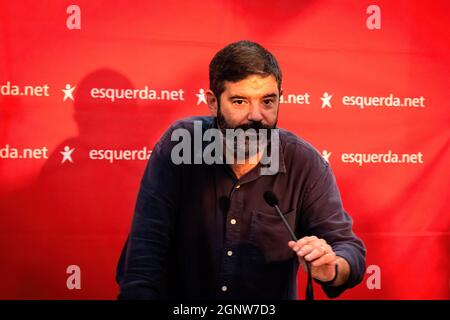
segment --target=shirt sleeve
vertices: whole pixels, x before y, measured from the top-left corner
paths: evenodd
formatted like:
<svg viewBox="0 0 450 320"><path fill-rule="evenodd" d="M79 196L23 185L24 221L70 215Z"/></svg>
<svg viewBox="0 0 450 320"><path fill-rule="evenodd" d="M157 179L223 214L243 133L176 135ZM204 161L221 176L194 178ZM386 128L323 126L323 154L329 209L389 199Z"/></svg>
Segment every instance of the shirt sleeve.
<svg viewBox="0 0 450 320"><path fill-rule="evenodd" d="M353 221L349 214L344 210L340 194L331 168L326 160L320 159L315 165L317 172L311 176L318 177L309 184L309 188L306 193L301 212L301 230L302 236L310 236L314 235L325 240L333 249L337 256L344 258L350 265L350 274L347 282L340 286L336 287L328 285L322 285L323 290L329 298L333 298L337 297L348 288L352 288L362 281L365 271L365 260L366 250L364 244L355 234L352 229Z"/></svg>
<svg viewBox="0 0 450 320"><path fill-rule="evenodd" d="M171 127L155 146L148 162L140 185L130 232L118 263L116 279L120 288L118 299L167 299L167 281L164 271L167 267L171 236L173 232L178 202L179 192L180 166L174 165L170 158L171 146Z"/></svg>

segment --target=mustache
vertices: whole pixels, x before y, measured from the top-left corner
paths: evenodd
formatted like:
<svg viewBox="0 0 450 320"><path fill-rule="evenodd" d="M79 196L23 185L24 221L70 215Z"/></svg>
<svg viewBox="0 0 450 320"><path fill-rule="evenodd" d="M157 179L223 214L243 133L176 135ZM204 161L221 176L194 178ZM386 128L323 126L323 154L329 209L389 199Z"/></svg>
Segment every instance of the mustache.
<svg viewBox="0 0 450 320"><path fill-rule="evenodd" d="M249 130L250 129L258 130L261 129L273 129L273 126L266 125L259 121L258 122L254 121L252 121L250 122L236 127L233 129L241 129L245 131Z"/></svg>

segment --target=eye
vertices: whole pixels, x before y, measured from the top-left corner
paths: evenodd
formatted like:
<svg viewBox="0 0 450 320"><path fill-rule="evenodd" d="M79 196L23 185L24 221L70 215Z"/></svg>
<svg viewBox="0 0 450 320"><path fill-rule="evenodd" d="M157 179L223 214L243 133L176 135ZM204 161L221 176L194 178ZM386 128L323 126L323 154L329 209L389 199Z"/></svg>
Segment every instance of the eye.
<svg viewBox="0 0 450 320"><path fill-rule="evenodd" d="M274 100L272 99L265 99L264 101L263 99L264 104L270 106L268 105L272 105L274 102Z"/></svg>
<svg viewBox="0 0 450 320"><path fill-rule="evenodd" d="M233 104L239 105L243 105L245 102L245 101L241 99L239 100L233 100Z"/></svg>

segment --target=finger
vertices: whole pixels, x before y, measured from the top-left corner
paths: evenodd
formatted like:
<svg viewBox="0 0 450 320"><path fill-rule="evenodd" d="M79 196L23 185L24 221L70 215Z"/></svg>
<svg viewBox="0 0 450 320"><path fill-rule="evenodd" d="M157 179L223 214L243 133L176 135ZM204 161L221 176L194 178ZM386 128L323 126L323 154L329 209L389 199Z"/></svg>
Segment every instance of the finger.
<svg viewBox="0 0 450 320"><path fill-rule="evenodd" d="M310 245L309 244L305 245L297 251L296 251L298 256L303 257L308 254L312 252L314 248Z"/></svg>
<svg viewBox="0 0 450 320"><path fill-rule="evenodd" d="M328 253L322 256L316 260L315 260L310 264L314 267L319 267L327 264L331 264L336 260L336 256L334 252L330 252L332 253Z"/></svg>
<svg viewBox="0 0 450 320"><path fill-rule="evenodd" d="M321 257L326 254L326 249L322 246L323 247L318 247L313 249L310 253L303 257L306 259L304 260L311 261L315 260Z"/></svg>
<svg viewBox="0 0 450 320"><path fill-rule="evenodd" d="M326 241L323 239L315 239L311 241L307 244L313 245L315 247L326 247L328 245Z"/></svg>
<svg viewBox="0 0 450 320"><path fill-rule="evenodd" d="M291 246L290 244L290 246L294 252L298 253L298 252L301 248L294 242L295 243Z"/></svg>
<svg viewBox="0 0 450 320"><path fill-rule="evenodd" d="M298 252L300 248L299 247L295 241L290 241L289 240L288 245L296 254Z"/></svg>
<svg viewBox="0 0 450 320"><path fill-rule="evenodd" d="M317 239L307 243L310 245L314 248L318 248L325 253L327 253L333 251L331 248L324 239Z"/></svg>
<svg viewBox="0 0 450 320"><path fill-rule="evenodd" d="M300 249L306 244L309 242L309 239L306 239L309 237L305 237L297 241L298 242L291 241L288 243L291 248L296 252Z"/></svg>
<svg viewBox="0 0 450 320"><path fill-rule="evenodd" d="M322 255L329 252L328 247L326 243L323 239L318 239L316 238L308 243L308 244L302 247L300 247L300 252L301 256L305 256L305 255L310 253L315 249L319 250L319 252ZM301 251L307 246L310 246L307 248L311 247L313 249ZM310 259L313 260L319 256L313 255L315 256Z"/></svg>
<svg viewBox="0 0 450 320"><path fill-rule="evenodd" d="M296 244L298 248L302 248L305 245L310 243L310 242L319 239L315 236L307 236L300 239L296 242Z"/></svg>
<svg viewBox="0 0 450 320"><path fill-rule="evenodd" d="M320 249L324 253L328 253L327 246L326 242L325 241L321 239L317 239L310 242L307 244L314 248L315 249Z"/></svg>

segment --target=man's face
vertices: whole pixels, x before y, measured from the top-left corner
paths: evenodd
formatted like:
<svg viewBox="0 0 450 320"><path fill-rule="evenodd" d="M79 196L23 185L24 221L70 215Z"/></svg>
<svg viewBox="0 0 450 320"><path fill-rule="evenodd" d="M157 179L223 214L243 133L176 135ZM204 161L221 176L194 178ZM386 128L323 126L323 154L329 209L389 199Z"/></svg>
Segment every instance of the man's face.
<svg viewBox="0 0 450 320"><path fill-rule="evenodd" d="M269 76L252 75L238 82L232 82L226 81L224 85L225 89L220 98L220 104L217 109L217 118L220 129L236 129L240 128L246 130L251 128L256 129L268 129L275 128L278 116L279 100L279 89L275 77L271 75Z"/></svg>
<svg viewBox="0 0 450 320"><path fill-rule="evenodd" d="M275 76L268 76L252 75L238 82L232 82L226 81L224 84L224 92L220 95L220 105L211 90L208 90L207 95L208 104L213 115L217 117L217 123L219 128L222 132L226 146L235 152L234 156L241 154L247 159L254 156L267 148L270 144L272 131L270 129L275 128L277 123L280 93ZM228 136L229 131L237 132L237 139L232 135Z"/></svg>

